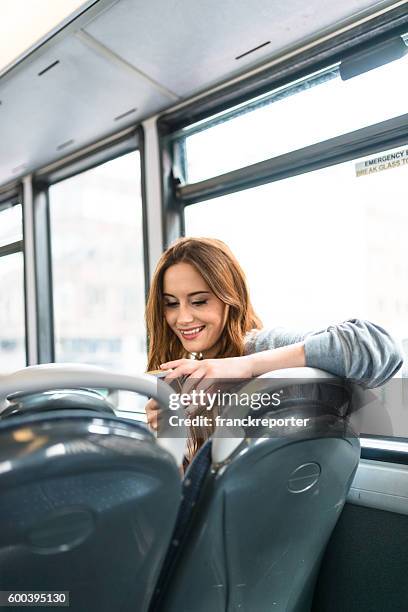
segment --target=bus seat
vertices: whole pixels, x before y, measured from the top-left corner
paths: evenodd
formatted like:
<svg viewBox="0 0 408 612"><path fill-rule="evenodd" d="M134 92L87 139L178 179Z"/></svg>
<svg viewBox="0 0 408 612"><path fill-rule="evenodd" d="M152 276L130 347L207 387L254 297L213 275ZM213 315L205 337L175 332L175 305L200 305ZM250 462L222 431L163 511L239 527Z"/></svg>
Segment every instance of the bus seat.
<svg viewBox="0 0 408 612"><path fill-rule="evenodd" d="M297 367L296 374L299 380L282 380L294 375L293 371L277 372L262 376L263 392L272 391L287 384L285 399L274 412L264 412L261 416L288 417L310 417L310 425L299 433L289 432L279 437L273 436L269 428L261 429L255 437L235 431L236 438L224 438L225 432L216 431L211 441L204 445L187 471L183 487L183 501L167 558L149 612L230 612L238 610L249 612L268 612L272 610L290 612L305 612L310 609L316 577L325 547L341 512L359 460L360 452L359 441L348 425L348 412L351 396L350 390L326 373ZM235 414L239 417L242 407L235 406ZM304 380L312 375L316 380Z"/></svg>
<svg viewBox="0 0 408 612"><path fill-rule="evenodd" d="M70 609L76 612L146 611L173 531L181 496L181 482L179 468L174 457L143 424L107 413L81 408L73 409L23 412L7 416L0 421L0 580L3 590L36 591L70 591ZM104 378L110 388L140 389L159 399L156 379L129 382L128 376L93 374L78 377L79 385L102 387L99 377ZM42 372L29 372L31 382L26 381L26 371L10 380L3 380L0 395L6 396L12 389L38 392L47 385ZM53 370L51 386L59 388L73 387L74 369L68 377Z"/></svg>
<svg viewBox="0 0 408 612"><path fill-rule="evenodd" d="M0 418L21 414L45 412L51 410L82 409L111 414L115 414L113 405L98 391L91 389L82 388L80 389L60 389L45 391L41 393L26 393L16 392L7 396L8 406L0 412Z"/></svg>

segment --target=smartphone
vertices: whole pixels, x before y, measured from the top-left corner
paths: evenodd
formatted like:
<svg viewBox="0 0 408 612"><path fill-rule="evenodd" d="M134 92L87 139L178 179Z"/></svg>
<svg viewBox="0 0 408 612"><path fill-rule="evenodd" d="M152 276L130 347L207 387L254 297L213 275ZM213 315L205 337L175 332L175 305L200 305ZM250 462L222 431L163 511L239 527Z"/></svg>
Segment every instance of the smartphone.
<svg viewBox="0 0 408 612"><path fill-rule="evenodd" d="M154 376L157 378L163 378L172 370L152 370L145 373L152 376Z"/></svg>

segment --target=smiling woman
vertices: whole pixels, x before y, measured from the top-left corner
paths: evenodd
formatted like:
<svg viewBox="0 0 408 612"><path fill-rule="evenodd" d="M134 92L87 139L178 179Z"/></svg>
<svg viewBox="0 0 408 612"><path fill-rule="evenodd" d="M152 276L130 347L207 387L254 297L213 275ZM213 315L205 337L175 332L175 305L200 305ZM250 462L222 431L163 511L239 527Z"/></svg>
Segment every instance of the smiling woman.
<svg viewBox="0 0 408 612"><path fill-rule="evenodd" d="M149 348L148 369L157 369L165 362L172 360L188 357L193 353L201 352L205 358L240 356L244 354L244 336L252 329L260 329L262 325L251 304L245 276L238 262L228 247L222 241L209 238L182 238L174 243L160 258L150 289L146 313L146 319L150 344Z"/></svg>
<svg viewBox="0 0 408 612"><path fill-rule="evenodd" d="M0 0L0 506L0 587L24 593L70 591L70 612L224 612L228 609L255 612L376 612L408 609L408 491L408 394L408 208L406 201L408 162L408 118L406 88L408 72L408 0L278 1ZM89 413L85 394L70 389L96 387L105 399ZM388 332L401 341L407 360L402 373L400 352ZM348 425L361 434L362 460L357 469L359 444ZM66 391L62 403L53 391L62 383ZM328 542L347 496L350 502ZM360 385L349 402L348 381ZM311 599L321 559L321 572L313 604Z"/></svg>
<svg viewBox="0 0 408 612"><path fill-rule="evenodd" d="M167 372L166 383L182 378L184 392L205 388L222 379L246 379L258 376L273 370L306 366L319 368L367 387L374 387L382 384L400 368L402 360L395 343L383 329L367 321L354 319L311 333L304 334L276 327L264 330L252 306L244 273L230 249L220 240L209 238L188 238L180 238L164 252L158 263L150 288L146 314L149 342L148 370L161 369ZM203 443L213 433L213 427L198 428L191 426L190 433L188 460L192 458ZM146 406L148 421L153 429L158 429L158 405L151 399ZM192 359L201 353L202 360Z"/></svg>
<svg viewBox="0 0 408 612"><path fill-rule="evenodd" d="M262 325L251 304L245 276L238 262L228 247L220 240L208 238L180 238L160 258L150 288L146 312L149 343L148 370L175 368L166 377L167 382L184 375L192 375L194 379L238 377L245 378L249 375L249 364L246 360L236 361L245 353L245 336L252 329L260 329ZM157 429L157 403L150 399L146 407L149 424ZM191 435L190 458L206 439L192 427ZM194 361L190 358L200 354L205 359ZM193 364L200 364L204 369L199 369ZM211 369L216 363L217 371ZM195 368L194 374L189 368ZM220 371L221 364L225 369Z"/></svg>
<svg viewBox="0 0 408 612"><path fill-rule="evenodd" d="M221 334L225 324L228 311L228 307L211 290L209 286L193 265L181 262L172 266L165 271L163 280L165 319L170 328L180 340L184 348L191 353L201 353L203 357L209 358L217 355Z"/></svg>

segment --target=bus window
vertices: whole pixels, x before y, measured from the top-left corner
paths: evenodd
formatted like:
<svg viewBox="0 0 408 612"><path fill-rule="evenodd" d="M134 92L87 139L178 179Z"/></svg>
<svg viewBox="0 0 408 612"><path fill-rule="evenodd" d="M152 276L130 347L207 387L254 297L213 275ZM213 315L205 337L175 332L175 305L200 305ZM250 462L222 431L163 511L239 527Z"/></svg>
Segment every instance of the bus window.
<svg viewBox="0 0 408 612"><path fill-rule="evenodd" d="M174 140L179 157L175 173L182 178L177 190L184 212L184 235L213 236L225 241L237 253L247 274L254 303L265 327L281 326L305 331L316 330L346 319L365 318L385 327L399 342L408 361L408 292L406 288L408 252L405 235L408 218L403 196L408 168L408 142L403 139L403 106L394 97L406 75L408 57L399 60L344 82L340 80L338 67L333 66L225 113L221 113L175 132ZM362 433L373 435L408 437L408 422L403 405L407 396L402 381L396 379L378 393L375 406L362 413ZM406 364L398 375L406 376ZM399 146L384 146L390 141Z"/></svg>
<svg viewBox="0 0 408 612"><path fill-rule="evenodd" d="M0 281L1 287L0 306L1 316L0 349L0 370L4 372L16 370L26 365L24 306L24 263L22 251L22 212L20 203L0 211Z"/></svg>
<svg viewBox="0 0 408 612"><path fill-rule="evenodd" d="M404 92L408 69L408 55L401 59L346 81L340 80L339 66L333 66L276 90L209 120L200 122L184 129L187 181L192 183L298 149L370 125L404 114L406 109Z"/></svg>
<svg viewBox="0 0 408 612"><path fill-rule="evenodd" d="M402 340L408 342L407 316L408 312L408 248L405 235L408 213L403 197L407 168L401 160L399 167L391 167L392 155L403 155L407 147L400 148L321 169L186 207L185 217L186 235L213 235L225 241L239 254L251 284L253 298L262 319L267 326L280 325L307 329L352 317L366 318L378 321ZM389 157L388 170L357 176L359 165Z"/></svg>
<svg viewBox="0 0 408 612"><path fill-rule="evenodd" d="M143 320L145 288L144 278L140 168L139 152L133 152L58 183L50 187L50 211L52 246L52 262L56 361L84 362L107 367L122 372L137 373L145 369L145 332Z"/></svg>

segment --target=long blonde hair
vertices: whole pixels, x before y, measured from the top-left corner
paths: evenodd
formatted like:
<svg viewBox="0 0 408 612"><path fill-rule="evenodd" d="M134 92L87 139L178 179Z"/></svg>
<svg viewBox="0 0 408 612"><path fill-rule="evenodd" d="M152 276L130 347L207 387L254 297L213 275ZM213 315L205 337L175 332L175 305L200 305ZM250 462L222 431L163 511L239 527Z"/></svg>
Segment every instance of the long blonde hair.
<svg viewBox="0 0 408 612"><path fill-rule="evenodd" d="M167 324L164 313L163 284L164 274L169 267L181 262L192 264L201 275L216 297L228 306L227 318L218 351L217 358L235 357L244 355L244 337L251 329L260 329L262 325L251 304L245 275L237 260L225 243L217 239L184 237L177 240L163 253L157 265L150 287L146 310L146 321L149 347L147 370L159 369L160 364L187 356L185 350L181 342ZM193 453L197 451L205 439L213 432L192 429Z"/></svg>

